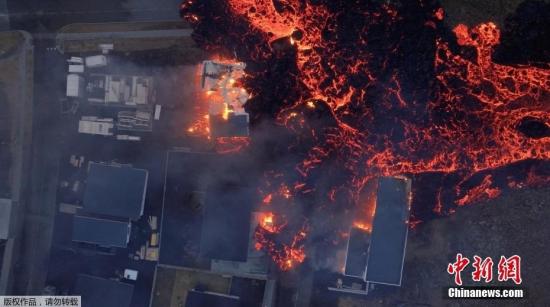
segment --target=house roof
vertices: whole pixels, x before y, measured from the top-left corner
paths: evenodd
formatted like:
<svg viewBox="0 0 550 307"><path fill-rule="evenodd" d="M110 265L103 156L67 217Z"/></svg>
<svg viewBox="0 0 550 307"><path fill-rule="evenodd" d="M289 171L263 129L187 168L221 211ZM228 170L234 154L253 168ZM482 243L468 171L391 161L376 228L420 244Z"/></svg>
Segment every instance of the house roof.
<svg viewBox="0 0 550 307"><path fill-rule="evenodd" d="M372 229L370 248L367 264L366 273L366 281L376 283L395 285L399 286L401 282L402 273L408 229L408 224L410 205L410 196L411 183L409 179L384 177L379 180L376 209Z"/></svg>
<svg viewBox="0 0 550 307"><path fill-rule="evenodd" d="M130 231L130 226L129 222L121 222L103 219L80 216L74 216L73 225L73 241L89 243L107 247L126 247L129 239Z"/></svg>
<svg viewBox="0 0 550 307"><path fill-rule="evenodd" d="M257 196L255 190L242 185L234 184L228 184L224 179L220 179L218 170L225 165L231 164L231 160L236 158L223 155L195 152L168 152L167 169L164 193L160 246L159 262L168 265L192 267L196 265L197 259L206 260L223 260L243 262L247 260L253 205L259 203L255 200ZM234 178L226 180L238 181Z"/></svg>
<svg viewBox="0 0 550 307"><path fill-rule="evenodd" d="M108 307L129 307L131 302L134 286L130 284L124 283L118 281L82 274L81 273L78 277L75 289L75 295L82 295L82 307L93 307L97 306Z"/></svg>
<svg viewBox="0 0 550 307"><path fill-rule="evenodd" d="M209 180L210 174L214 174L216 155L208 153L198 153L173 151L168 153L162 214L159 262L163 264L181 266L192 266L193 261L189 256L190 250L187 246L192 246L192 251L198 250L200 244L202 217L202 209L204 201L204 188Z"/></svg>
<svg viewBox="0 0 550 307"><path fill-rule="evenodd" d="M350 233L348 241L344 274L348 276L364 278L365 268L366 268L369 248L370 240L370 233L363 229L355 227L350 228Z"/></svg>
<svg viewBox="0 0 550 307"><path fill-rule="evenodd" d="M114 166L95 163L90 163L88 179L84 196L83 211L87 213L111 216L136 220L140 218L143 212L148 176L148 172L145 170L122 166Z"/></svg>
<svg viewBox="0 0 550 307"><path fill-rule="evenodd" d="M209 186L206 193L205 208L204 207L200 252L201 256L212 259L245 262L247 259L248 251L249 235L251 224L251 212L254 201L254 190L246 187L229 184L217 183Z"/></svg>
<svg viewBox="0 0 550 307"><path fill-rule="evenodd" d="M239 297L210 292L203 292L192 290L187 293L187 297L185 307L240 307L240 301Z"/></svg>
<svg viewBox="0 0 550 307"><path fill-rule="evenodd" d="M209 120L211 135L213 137L244 137L249 135L249 118L248 114L239 114L229 113L228 117L229 118L225 119L221 116L210 116Z"/></svg>

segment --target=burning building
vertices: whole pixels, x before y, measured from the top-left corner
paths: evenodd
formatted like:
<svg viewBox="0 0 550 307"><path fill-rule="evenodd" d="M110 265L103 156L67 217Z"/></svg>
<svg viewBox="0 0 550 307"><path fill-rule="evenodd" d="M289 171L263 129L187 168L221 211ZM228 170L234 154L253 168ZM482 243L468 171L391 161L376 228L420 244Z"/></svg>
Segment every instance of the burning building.
<svg viewBox="0 0 550 307"><path fill-rule="evenodd" d="M346 251L346 258L343 272L345 276L362 280L366 283L363 288L351 292L367 294L369 284L378 284L400 286L401 282L409 224L409 216L411 196L411 179L384 177L377 180L375 200L375 207L372 222L367 228L365 224L351 226ZM344 284L328 288L335 291L349 292L348 288Z"/></svg>
<svg viewBox="0 0 550 307"><path fill-rule="evenodd" d="M214 138L225 137L247 137L249 134L248 128L249 120L249 115L244 109L244 105L248 99L248 94L244 88L240 87L237 83L244 75L245 64L238 62L235 63L215 61L203 61L202 67L201 86L207 95L210 132L210 136Z"/></svg>
<svg viewBox="0 0 550 307"><path fill-rule="evenodd" d="M234 303L240 306L272 306L276 281L268 276L269 258L263 250L257 250L253 239L256 228L262 220L262 213L252 212L257 201L257 194L248 184L246 172L240 173L223 169L243 158L234 156L201 152L170 151L167 156L167 161L160 242L160 252L154 289L152 306L166 306L166 297L180 301L177 306L229 306ZM177 281L170 277L168 282L173 282L173 286L166 287L166 281L158 281L166 278L162 272L177 272L177 278L186 281Z"/></svg>
<svg viewBox="0 0 550 307"><path fill-rule="evenodd" d="M266 250L283 271L291 269L313 257L313 250L330 250L344 241L341 234L347 232L364 188L377 177L407 176L414 180L413 193L431 196L412 198L410 227L425 219L453 213L457 207L497 196L505 189L548 182L549 174L539 165L547 165L550 158L550 134L533 131L547 131L550 101L550 70L532 65L513 65L496 62L492 56L500 41L500 31L494 23L488 22L472 27L460 25L451 30L443 22L446 14L436 1L183 1L181 15L194 26L196 41L205 49L232 59L231 63L246 63L241 79L236 81L250 96L243 106L250 118L250 144L247 148L264 167L262 180L258 184L262 208L273 213L269 226L258 228L256 238L259 248ZM397 274L389 278L367 269L367 278L398 285ZM369 251L383 254L384 246L374 246L374 232Z"/></svg>

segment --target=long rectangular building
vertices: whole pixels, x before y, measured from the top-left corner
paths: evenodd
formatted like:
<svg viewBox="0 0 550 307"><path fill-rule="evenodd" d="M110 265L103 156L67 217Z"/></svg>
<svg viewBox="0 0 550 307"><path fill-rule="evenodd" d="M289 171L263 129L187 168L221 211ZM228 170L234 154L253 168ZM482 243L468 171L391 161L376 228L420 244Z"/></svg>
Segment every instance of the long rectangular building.
<svg viewBox="0 0 550 307"><path fill-rule="evenodd" d="M73 241L78 242L82 242L107 247L118 247L125 248L129 242L131 226L129 221L123 222L104 219L81 216L74 216L73 227Z"/></svg>
<svg viewBox="0 0 550 307"><path fill-rule="evenodd" d="M376 210L373 223L367 263L365 281L371 283L400 286L401 282L409 224L408 223L410 207L411 180L406 178L384 177L379 179L376 204Z"/></svg>

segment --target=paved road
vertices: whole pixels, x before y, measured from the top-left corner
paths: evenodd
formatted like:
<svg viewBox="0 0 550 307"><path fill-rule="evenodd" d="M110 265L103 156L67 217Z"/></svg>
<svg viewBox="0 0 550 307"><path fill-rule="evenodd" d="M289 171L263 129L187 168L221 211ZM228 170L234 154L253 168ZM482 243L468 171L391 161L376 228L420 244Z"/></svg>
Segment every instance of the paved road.
<svg viewBox="0 0 550 307"><path fill-rule="evenodd" d="M11 28L23 29L32 32L53 32L65 25L73 23L88 22L144 21L175 20L179 19L178 7L181 0L63 0L7 0L7 6L9 10Z"/></svg>
<svg viewBox="0 0 550 307"><path fill-rule="evenodd" d="M6 0L0 0L0 31L4 31L9 30L10 26L9 17L8 11L7 2Z"/></svg>
<svg viewBox="0 0 550 307"><path fill-rule="evenodd" d="M63 122L59 120L59 106L58 97L63 94L64 59L56 52L46 52L46 48L52 44L50 41L44 41L34 40L35 52L34 65L34 97L32 159L32 172L31 176L29 201L26 206L23 221L23 230L19 238L21 246L20 253L15 269L14 293L21 294L30 293L35 294L41 292L47 271L44 266L48 259L55 212L55 203L59 157L59 148L62 138Z"/></svg>
<svg viewBox="0 0 550 307"><path fill-rule="evenodd" d="M19 91L17 104L18 108L14 108L11 113L15 131L12 154L13 159L10 167L13 174L11 186L11 198L13 202L14 218L12 221L15 234L22 232L22 220L25 213L25 205L28 201L29 188L27 184L28 183L31 152L30 147L31 138L30 133L31 127L32 107L32 94L27 93L33 87L26 82L30 72L28 58L29 54L32 50L31 40L30 36L25 35L27 40L16 50L10 56L16 57L18 64L18 73L13 77L20 81ZM17 262L19 258L18 252L23 241L18 237L15 238L10 238L6 244L4 258L2 262L2 274L0 278L0 293L4 292L11 287L11 282Z"/></svg>
<svg viewBox="0 0 550 307"><path fill-rule="evenodd" d="M94 39L102 39L139 38L167 38L190 37L193 32L191 29L178 29L176 30L162 30L140 31L116 32L83 33L61 33L57 34L53 33L41 33L33 35L34 38L43 40L52 39L57 39L58 41L62 41Z"/></svg>

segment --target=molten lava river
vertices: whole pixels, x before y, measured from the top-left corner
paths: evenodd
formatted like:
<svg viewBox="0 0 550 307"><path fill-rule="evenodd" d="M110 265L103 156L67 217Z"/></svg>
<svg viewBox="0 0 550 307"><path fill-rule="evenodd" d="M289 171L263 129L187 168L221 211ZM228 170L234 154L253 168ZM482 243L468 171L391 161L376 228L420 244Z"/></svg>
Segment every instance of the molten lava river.
<svg viewBox="0 0 550 307"><path fill-rule="evenodd" d="M426 219L452 213L457 207L497 196L505 189L548 184L550 177L550 71L546 62L538 65L497 63L492 57L501 40L501 30L491 21L470 27L461 24L451 29L444 23L445 13L436 1L422 0L394 1L301 0L188 0L181 5L181 15L193 26L195 41L207 52L225 59L247 63L246 74L238 83L251 95L245 107L251 118L250 144L243 150L252 152L264 162L263 178L258 188L266 216L256 231L256 247L267 251L282 270L288 270L344 241L351 221L368 229L370 221L361 219L361 211L366 217L371 209L363 200L365 188L375 177L404 175L413 178L412 227Z"/></svg>

